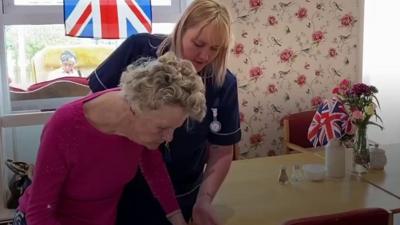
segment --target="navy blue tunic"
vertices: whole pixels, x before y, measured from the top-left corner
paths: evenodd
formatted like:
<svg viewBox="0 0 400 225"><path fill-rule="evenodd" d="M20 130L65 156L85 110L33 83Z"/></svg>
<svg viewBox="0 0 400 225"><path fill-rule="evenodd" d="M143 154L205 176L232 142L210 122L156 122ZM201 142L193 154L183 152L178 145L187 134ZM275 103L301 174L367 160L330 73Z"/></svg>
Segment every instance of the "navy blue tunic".
<svg viewBox="0 0 400 225"><path fill-rule="evenodd" d="M205 77L207 112L205 119L201 122L190 120L181 127L175 130L173 139L167 150L164 144L161 148L168 169L178 198L196 189L201 182L204 166L207 160L207 144L226 145L231 145L240 141L241 136L239 116L237 89L237 81L230 71L227 71L226 77L222 86L218 87L213 84L212 75ZM121 74L129 64L142 57L146 57L157 58L156 54L157 48L165 37L148 34L139 34L130 37L121 44L89 77L89 85L93 92L116 87L119 83ZM217 120L222 124L221 129L217 134L210 131L209 125L213 120L213 116L211 108L217 108L218 115ZM188 210L191 211L192 203L190 205ZM184 211L185 206L181 205ZM137 201L137 199L132 199L132 201Z"/></svg>

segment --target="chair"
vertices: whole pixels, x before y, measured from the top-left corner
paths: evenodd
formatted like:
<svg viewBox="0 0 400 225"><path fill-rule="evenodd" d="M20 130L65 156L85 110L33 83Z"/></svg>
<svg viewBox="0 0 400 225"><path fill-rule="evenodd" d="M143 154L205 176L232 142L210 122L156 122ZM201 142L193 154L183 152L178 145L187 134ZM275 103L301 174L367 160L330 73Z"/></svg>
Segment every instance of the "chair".
<svg viewBox="0 0 400 225"><path fill-rule="evenodd" d="M290 152L297 151L304 152L312 150L313 148L312 144L309 141L307 137L308 131L309 126L313 118L315 111L307 111L291 114L283 118L283 154L292 153Z"/></svg>
<svg viewBox="0 0 400 225"><path fill-rule="evenodd" d="M56 80L53 82L45 82L42 84L35 84L36 86L34 88L32 87L29 88L30 91L21 92L19 91L14 91L10 90L10 97L11 101L29 100L44 99L52 98L73 97L82 96L87 95L90 91L88 85L83 84L72 81L66 80Z"/></svg>
<svg viewBox="0 0 400 225"><path fill-rule="evenodd" d="M46 82L35 84L29 88L32 91L16 91L10 90L11 110L15 111L26 110L36 110L45 111L54 110L60 106L66 103L76 99L81 96L87 95L90 91L89 86L84 84L72 81L66 80L56 80L52 82Z"/></svg>
<svg viewBox="0 0 400 225"><path fill-rule="evenodd" d="M233 147L233 152L234 150L233 155L233 160L239 160L241 158L240 153L240 148L238 143L236 144L234 144Z"/></svg>
<svg viewBox="0 0 400 225"><path fill-rule="evenodd" d="M88 82L87 78L81 77L71 77L65 76L67 77L62 77L55 79L41 82L33 84L27 88L27 91L33 91L45 86L49 85L49 84L61 81L69 81L73 83L80 84L86 86L88 86Z"/></svg>
<svg viewBox="0 0 400 225"><path fill-rule="evenodd" d="M387 211L381 208L363 208L365 209L360 209L343 212L339 213L324 215L309 217L294 219L286 221L283 225L387 225L391 223L391 214Z"/></svg>
<svg viewBox="0 0 400 225"><path fill-rule="evenodd" d="M27 90L22 89L17 87L9 86L9 90L11 91L18 92L24 92Z"/></svg>

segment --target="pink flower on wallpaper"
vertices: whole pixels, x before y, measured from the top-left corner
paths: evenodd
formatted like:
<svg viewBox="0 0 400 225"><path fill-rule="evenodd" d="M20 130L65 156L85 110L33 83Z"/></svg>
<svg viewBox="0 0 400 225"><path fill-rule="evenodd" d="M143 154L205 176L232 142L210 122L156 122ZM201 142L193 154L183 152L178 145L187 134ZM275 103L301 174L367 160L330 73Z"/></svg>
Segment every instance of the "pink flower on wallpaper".
<svg viewBox="0 0 400 225"><path fill-rule="evenodd" d="M343 79L340 83L339 86L340 88L347 91L348 90L351 88L351 81L347 79Z"/></svg>
<svg viewBox="0 0 400 225"><path fill-rule="evenodd" d="M255 134L251 135L250 140L251 145L257 145L261 143L262 143L263 139L263 135L262 135L258 133L259 134Z"/></svg>
<svg viewBox="0 0 400 225"><path fill-rule="evenodd" d="M322 41L324 38L324 33L321 31L317 31L313 33L312 36L313 41L318 43Z"/></svg>
<svg viewBox="0 0 400 225"><path fill-rule="evenodd" d="M267 92L271 94L272 94L278 91L278 90L275 84L269 84L267 88Z"/></svg>
<svg viewBox="0 0 400 225"><path fill-rule="evenodd" d="M316 96L311 99L311 104L312 108L316 109L322 102L322 98L320 96Z"/></svg>
<svg viewBox="0 0 400 225"><path fill-rule="evenodd" d="M250 75L251 79L257 80L263 73L262 69L258 66L251 68L250 71Z"/></svg>
<svg viewBox="0 0 400 225"><path fill-rule="evenodd" d="M288 62L292 60L294 56L294 53L292 49L286 49L282 51L280 55L280 58L282 62Z"/></svg>
<svg viewBox="0 0 400 225"><path fill-rule="evenodd" d="M244 113L240 112L239 116L240 114L240 120L241 124L243 121L244 123L245 117Z"/></svg>
<svg viewBox="0 0 400 225"><path fill-rule="evenodd" d="M233 53L237 56L241 55L244 51L244 45L241 43L237 43L232 50Z"/></svg>
<svg viewBox="0 0 400 225"><path fill-rule="evenodd" d="M343 79L339 84L337 87L333 88L332 93L336 95L343 95L348 91L351 89L351 81L347 79Z"/></svg>
<svg viewBox="0 0 400 225"><path fill-rule="evenodd" d="M297 18L301 20L307 17L307 9L303 7L302 7L300 8L299 8L297 12L295 14Z"/></svg>
<svg viewBox="0 0 400 225"><path fill-rule="evenodd" d="M347 26L351 26L353 25L355 21L354 22L354 17L350 14L346 14L341 18L341 22L342 26L349 27Z"/></svg>
<svg viewBox="0 0 400 225"><path fill-rule="evenodd" d="M242 105L240 106L247 107L248 103L249 102L245 99L243 99L241 104Z"/></svg>
<svg viewBox="0 0 400 225"><path fill-rule="evenodd" d="M250 7L253 9L258 9L262 4L262 0L249 0Z"/></svg>
<svg viewBox="0 0 400 225"><path fill-rule="evenodd" d="M343 79L339 84L339 85L332 90L332 93L336 95L343 95L348 91L351 89L351 84L350 80L346 79Z"/></svg>
<svg viewBox="0 0 400 225"><path fill-rule="evenodd" d="M273 26L277 24L278 22L276 18L277 17L271 16L270 17L269 15L268 20L269 25Z"/></svg>
<svg viewBox="0 0 400 225"><path fill-rule="evenodd" d="M306 82L306 76L304 75L299 75L296 80L295 82L300 86L303 86Z"/></svg>
<svg viewBox="0 0 400 225"><path fill-rule="evenodd" d="M330 57L334 57L337 56L338 53L337 52L335 48L330 48L329 51L329 55Z"/></svg>

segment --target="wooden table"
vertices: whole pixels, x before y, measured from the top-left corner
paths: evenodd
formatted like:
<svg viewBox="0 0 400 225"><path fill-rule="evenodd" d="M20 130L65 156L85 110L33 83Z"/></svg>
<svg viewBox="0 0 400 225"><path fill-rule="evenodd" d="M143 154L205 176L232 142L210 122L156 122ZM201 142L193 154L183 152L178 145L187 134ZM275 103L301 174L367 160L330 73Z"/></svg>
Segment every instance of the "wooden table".
<svg viewBox="0 0 400 225"><path fill-rule="evenodd" d="M342 179L326 179L321 182L313 182L305 180L282 185L277 182L280 165L286 165L290 176L292 165L296 164L317 163L323 163L323 159L312 153L299 153L295 154L253 159L234 161L227 177L214 201L214 206L223 225L279 225L288 219L309 216L333 213L359 208L372 207L380 207L390 210L400 208L400 203L399 199L372 185L354 176L348 176Z"/></svg>
<svg viewBox="0 0 400 225"><path fill-rule="evenodd" d="M400 143L396 144L388 145L383 147L386 151L387 160L387 164L383 170L376 170L370 169L367 173L363 175L363 179L364 179L372 184L385 190L400 199ZM400 209L397 211L400 212Z"/></svg>
<svg viewBox="0 0 400 225"><path fill-rule="evenodd" d="M376 186L400 199L400 143L396 143L398 144L393 144L384 146L383 149L385 149L387 158L387 164L383 170L378 170L370 169L365 173L362 174L362 178L366 181ZM317 149L312 151L310 151L319 157L324 158L325 156L325 151L322 149ZM353 149L346 149L347 153ZM399 208L396 212L400 212ZM351 172L349 169L347 172Z"/></svg>
<svg viewBox="0 0 400 225"><path fill-rule="evenodd" d="M3 207L5 206L1 205L0 206L0 224L7 224L7 222L11 222L13 217L14 217L15 211L16 210L7 209Z"/></svg>

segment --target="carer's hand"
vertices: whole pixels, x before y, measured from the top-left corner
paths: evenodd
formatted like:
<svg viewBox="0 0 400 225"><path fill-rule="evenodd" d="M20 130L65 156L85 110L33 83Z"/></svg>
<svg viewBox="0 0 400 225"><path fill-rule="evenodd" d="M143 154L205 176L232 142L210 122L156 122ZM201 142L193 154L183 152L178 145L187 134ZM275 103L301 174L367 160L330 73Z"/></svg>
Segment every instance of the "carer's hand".
<svg viewBox="0 0 400 225"><path fill-rule="evenodd" d="M204 195L202 196L198 196L198 197L194 206L192 214L192 220L193 218L191 225L218 225L220 224L217 219L215 212L211 204L211 199L208 195Z"/></svg>

